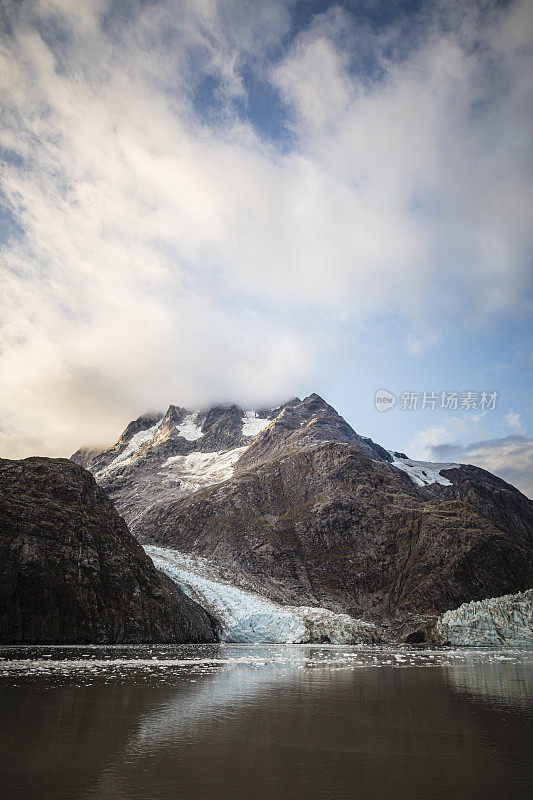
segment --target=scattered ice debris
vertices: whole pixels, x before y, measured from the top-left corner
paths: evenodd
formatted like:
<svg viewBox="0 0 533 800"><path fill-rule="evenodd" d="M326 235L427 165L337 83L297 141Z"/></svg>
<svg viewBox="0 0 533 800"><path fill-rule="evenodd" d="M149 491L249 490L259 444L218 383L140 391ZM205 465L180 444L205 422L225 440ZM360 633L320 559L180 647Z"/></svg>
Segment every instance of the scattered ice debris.
<svg viewBox="0 0 533 800"><path fill-rule="evenodd" d="M244 436L254 437L270 424L271 420L258 417L256 412L252 410L248 410L244 412L243 421L243 427L242 432Z"/></svg>
<svg viewBox="0 0 533 800"><path fill-rule="evenodd" d="M222 626L222 641L238 643L302 643L326 641L337 644L376 641L376 626L353 618L345 614L338 614L323 608L283 606L251 592L240 589L230 584L213 580L213 566L204 559L187 555L173 549L147 546L146 550L158 568L177 582L187 594L197 601L217 618Z"/></svg>
<svg viewBox="0 0 533 800"><path fill-rule="evenodd" d="M449 610L438 618L435 629L438 640L452 645L469 646L505 645L522 646L533 646L533 589L520 593L466 603L454 610Z"/></svg>
<svg viewBox="0 0 533 800"><path fill-rule="evenodd" d="M291 676L293 670L353 671L359 669L386 669L439 668L455 690L517 704L529 709L532 689L530 678L533 655L531 648L478 648L452 647L429 648L389 645L288 644L223 644L217 645L159 645L154 648L144 645L111 645L91 646L91 659L83 658L80 646L52 646L52 658L38 646L5 646L0 649L0 685L20 686L37 683L46 688L67 680L73 685L112 684L128 681L168 684L202 676L211 676L202 689L218 704L218 699L228 694L232 705L241 688L248 694L250 680L259 687L271 681L277 686L282 675ZM176 717L182 719L187 713L187 702L203 703L202 695L180 696ZM221 682L231 684L229 693L221 692Z"/></svg>
<svg viewBox="0 0 533 800"><path fill-rule="evenodd" d="M461 465L457 463L437 463L421 461L417 461L399 456L399 454L393 451L388 451L393 458L392 465L406 472L414 483L418 486L424 486L433 483L437 483L442 485L451 486L452 484L449 480L440 474L441 470L459 468Z"/></svg>
<svg viewBox="0 0 533 800"><path fill-rule="evenodd" d="M175 425L180 436L188 441L196 441L204 435L201 429L197 424L198 411L187 415L179 425Z"/></svg>
<svg viewBox="0 0 533 800"><path fill-rule="evenodd" d="M204 453L200 452L195 452L185 455L171 456L163 464L161 474L180 482L184 490L191 492L229 479L233 476L234 466L247 447L241 447L226 451L217 451Z"/></svg>

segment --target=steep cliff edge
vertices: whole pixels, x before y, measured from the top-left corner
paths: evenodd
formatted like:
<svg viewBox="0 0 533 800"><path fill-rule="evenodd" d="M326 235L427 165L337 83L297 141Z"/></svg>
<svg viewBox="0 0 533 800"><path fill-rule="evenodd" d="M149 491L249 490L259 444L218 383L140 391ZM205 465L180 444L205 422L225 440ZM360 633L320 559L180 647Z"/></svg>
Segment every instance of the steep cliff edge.
<svg viewBox="0 0 533 800"><path fill-rule="evenodd" d="M0 643L81 643L210 642L217 640L216 623L204 610L158 572L116 511L112 502L98 486L89 472L67 460L36 457L18 461L0 459Z"/></svg>

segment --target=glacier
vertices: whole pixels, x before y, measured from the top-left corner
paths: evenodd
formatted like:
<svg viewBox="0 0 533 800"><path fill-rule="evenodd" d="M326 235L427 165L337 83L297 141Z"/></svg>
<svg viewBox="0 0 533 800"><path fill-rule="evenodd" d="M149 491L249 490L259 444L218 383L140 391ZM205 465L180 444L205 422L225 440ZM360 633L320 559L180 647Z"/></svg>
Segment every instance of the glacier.
<svg viewBox="0 0 533 800"><path fill-rule="evenodd" d="M207 559L182 553L173 549L154 546L145 546L146 552L152 559L156 567L176 582L190 596L217 618L221 625L221 640L228 643L269 644L298 644L322 642L338 644L371 643L377 641L377 632L374 625L328 609L299 606L283 606L257 594L221 581L214 566Z"/></svg>
<svg viewBox="0 0 533 800"><path fill-rule="evenodd" d="M461 465L457 463L437 463L413 460L406 458L400 458L392 451L388 451L393 457L392 465L400 470L405 471L416 485L421 487L429 484L436 483L447 486L453 485L449 480L440 474L441 470L459 468Z"/></svg>
<svg viewBox="0 0 533 800"><path fill-rule="evenodd" d="M520 593L465 603L456 609L447 611L438 618L435 627L435 638L439 643L463 646L533 646L533 589Z"/></svg>

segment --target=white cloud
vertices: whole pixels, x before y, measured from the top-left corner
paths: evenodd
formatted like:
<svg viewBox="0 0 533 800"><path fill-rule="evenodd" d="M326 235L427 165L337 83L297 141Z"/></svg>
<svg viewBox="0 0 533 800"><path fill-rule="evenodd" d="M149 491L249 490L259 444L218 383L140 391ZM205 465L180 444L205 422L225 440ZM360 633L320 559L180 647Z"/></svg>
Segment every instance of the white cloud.
<svg viewBox="0 0 533 800"><path fill-rule="evenodd" d="M517 19L525 26L533 22L532 4L518 3L492 27L477 29L468 14L461 27L444 32L435 25L426 27L406 56L397 59L386 55L390 40L367 33L345 43L349 17L337 10L320 18L310 31L303 33L293 51L275 71L276 80L296 112L297 129L318 173L330 179L321 189L338 216L333 228L352 267L343 269L344 296L371 304L402 304L411 314L429 295L432 311L448 312L455 306L477 319L510 306L521 306L521 291L527 276L528 209L532 200L525 171L526 116L523 108L532 97L524 38ZM379 66L381 81L368 85L352 80L346 64L356 47L367 48L366 37ZM378 284L378 297L371 293Z"/></svg>
<svg viewBox="0 0 533 800"><path fill-rule="evenodd" d="M437 425L417 432L408 445L408 455L416 460L430 460L431 453L434 447L440 444L453 441L454 436L448 428L444 425Z"/></svg>
<svg viewBox="0 0 533 800"><path fill-rule="evenodd" d="M508 426L512 428L516 433L522 434L525 432L522 424L520 414L516 412L510 411L504 418Z"/></svg>
<svg viewBox="0 0 533 800"><path fill-rule="evenodd" d="M451 447L459 447L458 440L464 440L475 436L479 438L486 434L480 424L484 414L475 415L469 414L446 419L439 424L419 431L415 434L407 446L407 452L410 457L420 460L433 460L434 452L440 447L447 447L450 443Z"/></svg>
<svg viewBox="0 0 533 800"><path fill-rule="evenodd" d="M21 230L3 248L0 375L1 447L3 454L67 453L85 439L112 438L125 420L148 407L234 398L250 404L291 395L318 362L327 318L354 318L390 311L405 317L407 347L420 352L429 320L438 331L450 318L479 320L522 308L531 235L526 200L531 190L525 151L531 116L526 28L531 20L531 4L515 2L478 28L468 14L460 27L442 27L436 13L407 46L394 28L372 37L338 9L321 16L284 51L292 3L194 0L126 4L122 15L107 0L45 0L6 4L9 26L0 43L0 91L5 109L0 144L7 156L0 178L6 204ZM247 99L246 70L282 91L292 121L294 148L269 143L237 110ZM207 79L215 82L220 109L214 121L199 112L194 98ZM382 77L377 81L361 74L366 52L372 52Z"/></svg>

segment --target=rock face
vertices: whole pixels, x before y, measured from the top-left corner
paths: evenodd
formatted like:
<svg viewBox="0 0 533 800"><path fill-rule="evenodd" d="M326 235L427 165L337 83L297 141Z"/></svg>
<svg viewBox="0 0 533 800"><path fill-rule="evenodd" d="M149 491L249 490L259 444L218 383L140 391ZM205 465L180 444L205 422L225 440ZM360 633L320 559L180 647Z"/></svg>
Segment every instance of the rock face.
<svg viewBox="0 0 533 800"><path fill-rule="evenodd" d="M21 461L0 460L0 643L85 643L206 642L217 641L216 622L199 605L183 594L177 586L159 573L129 531L110 500L87 471L65 459L29 458Z"/></svg>
<svg viewBox="0 0 533 800"><path fill-rule="evenodd" d="M448 611L437 619L432 638L436 643L460 646L533 646L533 589L517 594L466 603L454 610Z"/></svg>
<svg viewBox="0 0 533 800"><path fill-rule="evenodd" d="M392 453L356 432L317 394L268 411L250 412L231 406L196 412L171 406L165 415L133 422L112 448L92 458L90 466L100 484L109 492L139 540L207 558L219 566L233 585L262 594L273 601L294 606L317 606L379 624L384 638L421 640L438 615L465 602L525 590L532 585L532 558L533 503L512 486L481 469L466 465L413 463L403 453Z"/></svg>

